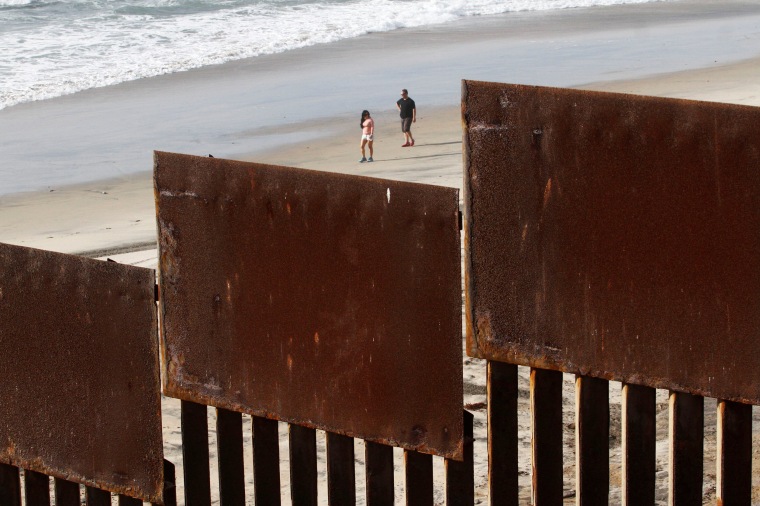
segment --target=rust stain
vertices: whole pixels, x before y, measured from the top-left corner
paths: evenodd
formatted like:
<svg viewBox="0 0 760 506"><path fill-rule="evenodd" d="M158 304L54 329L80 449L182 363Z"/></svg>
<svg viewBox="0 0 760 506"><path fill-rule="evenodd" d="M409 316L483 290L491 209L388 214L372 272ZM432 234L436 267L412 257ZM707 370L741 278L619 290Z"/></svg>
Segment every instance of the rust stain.
<svg viewBox="0 0 760 506"><path fill-rule="evenodd" d="M544 211L548 205L549 201L551 197L552 183L552 179L548 178L544 189L543 198L543 205Z"/></svg>

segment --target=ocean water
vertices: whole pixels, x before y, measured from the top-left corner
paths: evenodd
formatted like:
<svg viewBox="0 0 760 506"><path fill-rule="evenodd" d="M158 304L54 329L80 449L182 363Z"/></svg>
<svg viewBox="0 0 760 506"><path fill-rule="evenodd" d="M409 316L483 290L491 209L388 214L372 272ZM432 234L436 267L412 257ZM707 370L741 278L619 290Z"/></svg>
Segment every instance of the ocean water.
<svg viewBox="0 0 760 506"><path fill-rule="evenodd" d="M83 90L250 57L281 52L316 44L324 44L369 33L444 23L467 17L522 11L535 11L649 2L658 0L0 0L0 109L21 103L55 97Z"/></svg>

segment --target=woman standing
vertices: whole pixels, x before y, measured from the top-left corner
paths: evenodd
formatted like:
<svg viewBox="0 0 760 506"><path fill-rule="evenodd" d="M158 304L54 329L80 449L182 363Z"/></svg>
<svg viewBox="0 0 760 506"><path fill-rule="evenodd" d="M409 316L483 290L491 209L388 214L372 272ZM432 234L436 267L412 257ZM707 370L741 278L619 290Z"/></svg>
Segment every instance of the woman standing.
<svg viewBox="0 0 760 506"><path fill-rule="evenodd" d="M362 129L361 146L360 144L362 157L359 161L360 163L369 162L373 162L373 148L374 126L374 121L371 117L369 111L365 110L362 112L360 124ZM365 151L365 146L369 146L369 158L366 158Z"/></svg>

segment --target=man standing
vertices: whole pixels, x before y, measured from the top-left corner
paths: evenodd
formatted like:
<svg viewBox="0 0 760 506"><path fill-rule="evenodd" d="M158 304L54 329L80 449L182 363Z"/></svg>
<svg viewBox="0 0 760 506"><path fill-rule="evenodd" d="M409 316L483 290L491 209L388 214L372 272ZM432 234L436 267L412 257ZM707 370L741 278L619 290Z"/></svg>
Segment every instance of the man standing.
<svg viewBox="0 0 760 506"><path fill-rule="evenodd" d="M402 88L401 97L396 104L400 112L402 132L404 135L405 142L401 147L413 147L415 142L411 132L411 124L416 122L416 109L415 102L408 95L408 91Z"/></svg>

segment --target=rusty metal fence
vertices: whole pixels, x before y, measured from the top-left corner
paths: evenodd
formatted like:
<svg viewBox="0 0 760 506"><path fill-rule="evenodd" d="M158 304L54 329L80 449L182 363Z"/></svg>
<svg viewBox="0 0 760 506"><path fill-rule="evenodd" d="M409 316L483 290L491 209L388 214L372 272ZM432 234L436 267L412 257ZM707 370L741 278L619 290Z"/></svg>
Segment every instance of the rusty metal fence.
<svg viewBox="0 0 760 506"><path fill-rule="evenodd" d="M54 477L55 506L80 505L80 493L84 493L88 505L111 505L111 493L119 494L121 505L149 502L171 505L173 467L163 461L156 314L154 295L155 271L14 246L0 244L0 505L20 506L22 494L19 467L24 469L24 499L28 506L50 504L50 477Z"/></svg>
<svg viewBox="0 0 760 506"><path fill-rule="evenodd" d="M390 504L394 501L393 446L405 448L407 494L412 504L433 504L432 455L446 457L448 504L472 504L472 421L462 402L460 235L458 223L458 191L454 189L167 153L155 153L155 179L159 240L159 274L163 384L164 393L182 400L184 462L187 506L210 504L206 405L216 406L221 504L245 504L241 413L252 414L255 504L281 504L277 420L289 423L290 483L292 504L317 505L316 428L327 432L327 472L329 504L355 504L354 437L366 440L367 504Z"/></svg>
<svg viewBox="0 0 760 506"><path fill-rule="evenodd" d="M393 446L404 449L406 504L433 505L433 454L446 459L446 504L474 504L473 418L463 407L459 202L455 189L156 152L154 177L159 239L158 286L155 271L0 244L0 506L51 505L51 492L56 506L110 504L115 493L120 504L175 504L173 465L162 458L159 369L164 394L181 400L182 460L186 506L211 505L207 406L215 407L221 505L245 505L242 414L252 415L253 476L256 505L281 504L278 422L288 423L291 504L317 505L317 429L327 433L327 500L333 506L356 503L353 438L365 440L366 504L394 503ZM719 398L717 496L720 504L752 504L752 405L760 403L760 150L753 128L760 120L755 108L469 81L463 83L465 299L468 355L488 360L488 494L491 505L520 504L517 366L530 366L532 499L535 505L563 504L562 374L576 374L576 500L580 505L609 503L609 380L622 381L623 504L655 504L655 388L670 390L670 504L702 504L704 396Z"/></svg>
<svg viewBox="0 0 760 506"><path fill-rule="evenodd" d="M458 191L454 189L162 153L156 153L155 176L160 261L157 286L154 271L3 245L0 283L3 317L1 335L3 384L0 441L6 441L0 485L0 505L21 505L19 469L23 467L27 506L50 503L49 476L67 479L69 495L53 493L56 505L79 504L81 494L89 506L110 504L113 491L124 506L149 501L171 505L163 469L159 393L159 343L164 394L182 399L181 412L185 505L212 504L206 406L215 406L220 504L245 504L242 413L252 415L255 504L280 504L278 421L289 423L291 498L293 504L317 504L316 429L327 431L328 503L352 504L356 501L353 437L365 440L367 504L388 504L394 501L393 446L404 449L407 500L413 504L433 504L433 454L445 459L446 501L450 504L473 504L472 417L462 406L460 245ZM55 374L38 382L39 372L48 370Z"/></svg>
<svg viewBox="0 0 760 506"><path fill-rule="evenodd" d="M718 398L717 500L721 504L752 504L752 405L760 402L760 149L755 128L760 122L760 109L743 106L491 83L463 82L467 354L488 360L490 497L492 504L517 504L516 364L530 366L534 504L563 503L561 373L576 373L576 489L578 504L607 504L609 492L609 379L622 382L623 504L652 504L655 500L655 388L670 389L670 504L687 505L703 504L703 396Z"/></svg>

